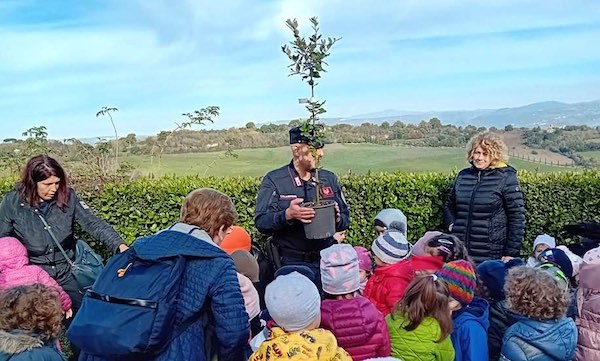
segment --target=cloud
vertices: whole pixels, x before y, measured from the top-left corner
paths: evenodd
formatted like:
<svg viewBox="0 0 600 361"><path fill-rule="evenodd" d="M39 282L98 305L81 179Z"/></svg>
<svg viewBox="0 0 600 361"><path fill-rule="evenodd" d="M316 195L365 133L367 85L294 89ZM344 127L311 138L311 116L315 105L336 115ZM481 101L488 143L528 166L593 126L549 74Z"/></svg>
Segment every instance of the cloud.
<svg viewBox="0 0 600 361"><path fill-rule="evenodd" d="M15 136L29 126L46 124L52 137L85 136L110 133L109 126L93 117L100 106L118 106L117 122L122 133L152 134L171 127L180 114L209 105L220 105L223 111L215 126L243 125L250 120L260 122L303 116L303 108L296 103L309 90L296 78L287 76L287 60L279 48L292 37L284 22L289 18L298 18L303 32L309 30L308 17L318 15L324 35L344 37L334 48L328 61L331 65L317 89L318 96L327 99L328 116L344 116L389 108L424 109L511 106L542 100L587 100L600 97L597 91L600 79L600 48L592 46L600 36L600 3L592 0L578 2L577 7L567 1L501 0L485 1L465 0L409 1L378 3L362 0L316 0L222 1L116 0L77 2L62 0L52 4L39 0L3 0L0 5L0 131Z"/></svg>

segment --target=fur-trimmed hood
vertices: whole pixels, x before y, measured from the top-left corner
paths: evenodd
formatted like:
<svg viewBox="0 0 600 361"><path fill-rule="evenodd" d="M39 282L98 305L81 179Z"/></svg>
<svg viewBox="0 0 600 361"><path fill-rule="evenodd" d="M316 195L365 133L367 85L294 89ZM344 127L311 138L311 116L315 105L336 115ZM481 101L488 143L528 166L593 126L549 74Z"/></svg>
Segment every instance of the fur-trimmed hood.
<svg viewBox="0 0 600 361"><path fill-rule="evenodd" d="M0 330L0 353L11 355L20 353L25 351L29 351L35 348L40 348L44 346L44 342L40 338L29 335L19 331L12 332L8 332Z"/></svg>

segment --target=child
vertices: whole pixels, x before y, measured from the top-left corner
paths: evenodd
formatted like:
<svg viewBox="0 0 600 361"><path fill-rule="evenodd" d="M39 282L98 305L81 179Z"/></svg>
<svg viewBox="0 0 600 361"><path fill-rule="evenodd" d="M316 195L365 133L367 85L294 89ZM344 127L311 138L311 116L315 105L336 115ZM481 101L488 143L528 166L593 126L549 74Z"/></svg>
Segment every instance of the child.
<svg viewBox="0 0 600 361"><path fill-rule="evenodd" d="M50 288L38 283L39 284L17 286L0 292L0 360L29 360L60 361L65 360L58 348L58 342L57 338L61 330L62 314L57 292Z"/></svg>
<svg viewBox="0 0 600 361"><path fill-rule="evenodd" d="M456 236L439 232L426 232L425 236L418 241L413 248L413 255L428 256L441 256L444 262L449 262L461 259L468 260L468 252L462 241Z"/></svg>
<svg viewBox="0 0 600 361"><path fill-rule="evenodd" d="M509 327L504 335L501 353L501 360L572 360L577 342L577 330L573 320L565 316L569 300L568 294L565 289L552 275L542 269L520 266L509 270L504 289L509 310L515 313L516 323Z"/></svg>
<svg viewBox="0 0 600 361"><path fill-rule="evenodd" d="M580 269L580 280L577 299L578 309L577 323L578 329L578 340L575 360L580 361L596 361L600 360L600 328L600 276L600 257L595 257L600 255L600 249L596 248L587 252L584 256L585 263Z"/></svg>
<svg viewBox="0 0 600 361"><path fill-rule="evenodd" d="M360 284L359 293L363 296L368 279L372 276L373 266L370 252L366 248L359 246L355 246L354 249L358 256L359 268L360 280Z"/></svg>
<svg viewBox="0 0 600 361"><path fill-rule="evenodd" d="M59 295L62 309L66 314L66 318L70 318L73 314L71 309L72 303L70 297L48 273L39 266L29 265L27 250L19 240L13 237L1 237L0 242L0 290L6 289L21 285L28 285L40 283L54 289Z"/></svg>
<svg viewBox="0 0 600 361"><path fill-rule="evenodd" d="M450 306L454 327L450 337L456 354L456 361L480 361L488 360L488 337L487 333L489 325L488 315L489 309L487 301L481 298L474 298L474 293L476 286L475 270L470 262L465 260L458 260L444 264L441 270L436 273L438 277L446 283L450 294Z"/></svg>
<svg viewBox="0 0 600 361"><path fill-rule="evenodd" d="M452 321L449 309L449 293L445 284L434 274L416 276L408 287L404 296L391 314L386 317L391 340L392 355L406 361L453 361L456 355L449 336L452 330Z"/></svg>
<svg viewBox="0 0 600 361"><path fill-rule="evenodd" d="M388 315L403 296L407 286L411 281L417 271L424 271L433 273L441 268L443 262L441 257L421 256L415 256L411 257L411 245L406 239L403 233L392 229L385 232L381 235L373 242L372 249L376 266L373 276L368 280L364 294L377 308L384 315Z"/></svg>
<svg viewBox="0 0 600 361"><path fill-rule="evenodd" d="M232 226L230 232L224 238L220 245L220 246L226 253L231 254L235 251L240 250L251 251L251 244L252 240L249 234L243 227L237 226Z"/></svg>
<svg viewBox="0 0 600 361"><path fill-rule="evenodd" d="M348 352L354 361L361 361L373 357L390 356L390 342L387 327L382 315L369 300L357 294L360 287L359 264L357 252L350 245L344 244L338 244L325 249L320 252L321 259L320 264L322 286L327 298L321 303L321 327L331 331L338 341L339 346Z"/></svg>
<svg viewBox="0 0 600 361"><path fill-rule="evenodd" d="M545 250L556 247L556 243L555 238L550 236L546 234L541 234L535 238L531 254L527 261L527 265L531 267L535 267L540 263L538 259L539 254Z"/></svg>
<svg viewBox="0 0 600 361"><path fill-rule="evenodd" d="M298 272L276 277L266 288L265 301L267 309L277 326L272 328L267 339L260 346L258 350L251 355L249 361L272 360L321 360L352 361L351 357L341 348L337 344L335 337L330 331L318 328L321 320L319 291L313 282Z"/></svg>
<svg viewBox="0 0 600 361"><path fill-rule="evenodd" d="M392 208L387 208L389 209L384 209L377 214L374 220L375 229L378 235L382 235L386 230L395 230L401 232L406 239L407 235L407 218L401 210Z"/></svg>
<svg viewBox="0 0 600 361"><path fill-rule="evenodd" d="M570 300L571 300L567 311L567 316L575 320L577 314L576 303L576 294L575 290L576 284L573 277L575 267L568 255L562 250L558 248L551 248L543 251L537 256L540 263L537 267L541 268L551 273L564 287L568 291Z"/></svg>
<svg viewBox="0 0 600 361"><path fill-rule="evenodd" d="M245 250L237 250L230 254L235 265L241 292L244 299L245 307L249 317L251 332L252 336L255 336L261 330L259 317L260 312L259 295L253 284L259 281L259 267L257 261L251 253Z"/></svg>
<svg viewBox="0 0 600 361"><path fill-rule="evenodd" d="M489 322L488 337L489 361L496 361L499 359L503 336L507 328L514 322L507 309L504 290L505 278L508 271L513 267L525 265L523 259L515 258L505 262L498 260L487 260L477 266L477 287L476 294L481 297L486 299L490 304L489 311Z"/></svg>

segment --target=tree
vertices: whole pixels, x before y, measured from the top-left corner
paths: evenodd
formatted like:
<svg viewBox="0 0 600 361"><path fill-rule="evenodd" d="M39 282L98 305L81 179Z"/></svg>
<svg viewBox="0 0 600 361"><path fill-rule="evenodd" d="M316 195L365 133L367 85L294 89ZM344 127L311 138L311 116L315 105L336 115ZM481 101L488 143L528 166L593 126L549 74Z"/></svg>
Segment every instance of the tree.
<svg viewBox="0 0 600 361"><path fill-rule="evenodd" d="M256 129L256 126L254 122L248 122L247 124L246 122L245 128L250 129Z"/></svg>
<svg viewBox="0 0 600 361"><path fill-rule="evenodd" d="M111 113L114 112L118 111L118 109L114 107L109 107L103 106L101 110L96 113L96 117L108 115L109 118L113 127L115 135L115 140L114 144L115 150L115 173L119 166L119 161L118 157L119 149L119 140L117 130L113 119Z"/></svg>
<svg viewBox="0 0 600 361"><path fill-rule="evenodd" d="M510 124L508 125L506 125L504 129L506 133L507 132L510 132L514 130L514 127Z"/></svg>
<svg viewBox="0 0 600 361"><path fill-rule="evenodd" d="M286 24L293 34L293 39L289 45L286 44L281 47L282 50L292 62L288 67L290 71L289 76L295 75L299 75L302 81L306 81L310 88L310 98L301 100L306 104L306 108L310 115L308 119L302 121L300 127L303 135L309 139L308 145L316 162L316 172L315 176L318 187L319 185L319 175L318 171L320 164L321 157L316 150L324 144L324 134L325 128L323 124L318 122L320 115L327 111L323 108L325 101L316 100L314 90L318 84L315 80L321 78L321 74L326 71L324 66L328 65L324 60L329 56L329 52L335 43L341 39L329 37L322 40L322 36L319 32L319 24L317 16L309 18L313 32L307 39L301 36L298 27L298 23L296 19L287 19ZM320 192L316 192L316 198L315 203L320 204Z"/></svg>

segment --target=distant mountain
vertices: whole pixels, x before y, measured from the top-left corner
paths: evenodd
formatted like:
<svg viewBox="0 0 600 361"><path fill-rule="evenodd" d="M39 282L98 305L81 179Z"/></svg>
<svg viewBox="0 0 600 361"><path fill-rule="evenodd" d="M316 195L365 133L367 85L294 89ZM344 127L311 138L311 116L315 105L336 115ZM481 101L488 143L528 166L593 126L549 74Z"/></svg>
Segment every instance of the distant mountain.
<svg viewBox="0 0 600 361"><path fill-rule="evenodd" d="M551 126L556 127L568 125L586 125L595 126L600 125L600 100L570 104L553 101L542 102L513 108L466 110L442 111L429 111L425 112L386 110L380 112L337 118L323 118L324 122L331 125L340 124L360 124L367 122L379 124L385 121L392 123L396 121L401 121L407 123L416 123L436 117L444 123L449 123L463 126L471 124L476 126L495 127L500 128L510 124L516 127L533 127L538 126L547 127Z"/></svg>

